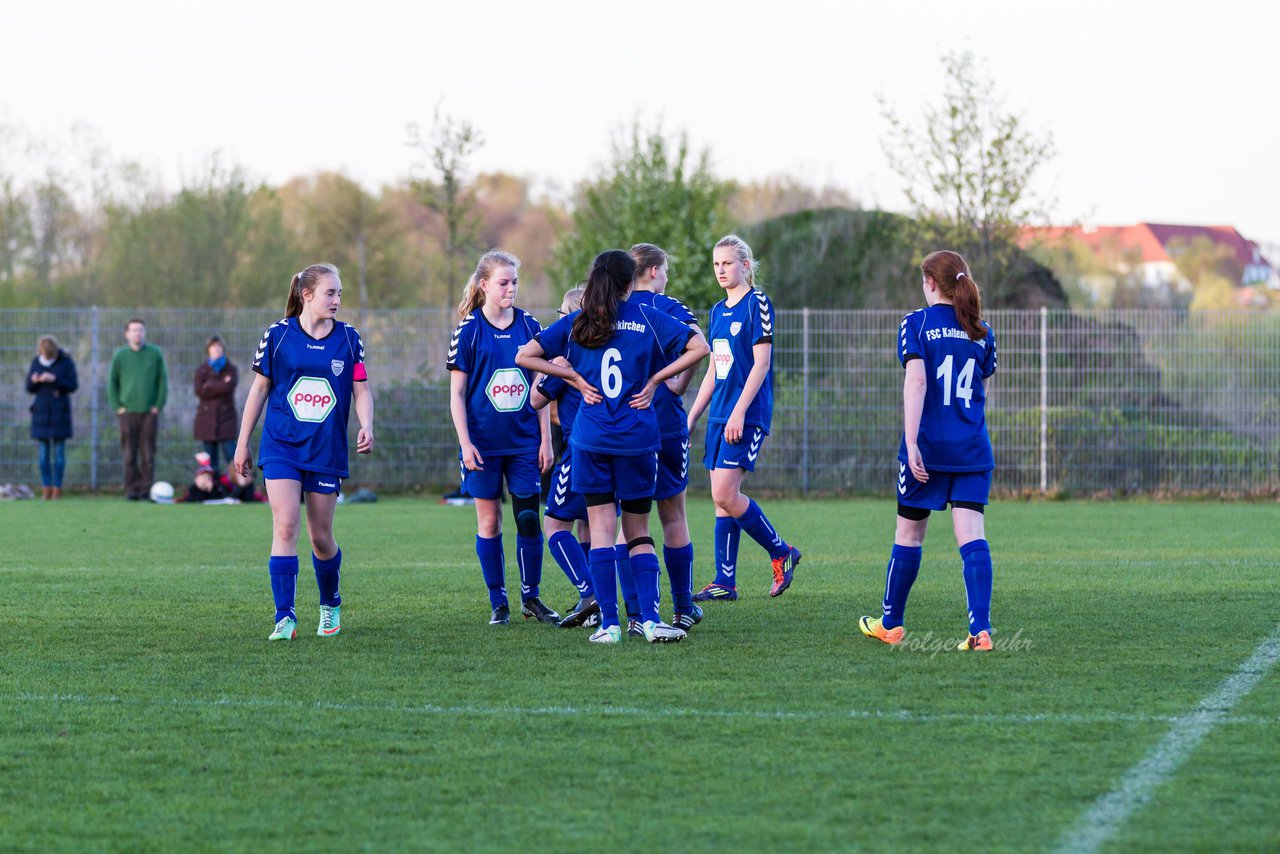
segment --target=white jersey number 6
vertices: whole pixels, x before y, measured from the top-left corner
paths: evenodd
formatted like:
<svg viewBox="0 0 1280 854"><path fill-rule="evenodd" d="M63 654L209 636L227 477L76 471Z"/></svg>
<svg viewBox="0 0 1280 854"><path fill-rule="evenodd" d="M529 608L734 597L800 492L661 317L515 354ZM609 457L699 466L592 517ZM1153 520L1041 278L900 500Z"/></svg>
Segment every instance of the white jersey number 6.
<svg viewBox="0 0 1280 854"><path fill-rule="evenodd" d="M615 348L608 348L603 355L601 365L601 372L603 391L605 395L611 399L617 399L621 393L623 386L623 377L622 372L618 365L622 358L620 351Z"/></svg>

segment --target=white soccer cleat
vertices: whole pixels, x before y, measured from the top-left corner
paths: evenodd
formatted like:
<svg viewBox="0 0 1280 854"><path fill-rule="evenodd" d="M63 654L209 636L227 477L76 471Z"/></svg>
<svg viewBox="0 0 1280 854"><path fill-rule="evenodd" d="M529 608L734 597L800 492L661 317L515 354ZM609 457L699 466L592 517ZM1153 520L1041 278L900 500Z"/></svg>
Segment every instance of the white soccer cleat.
<svg viewBox="0 0 1280 854"><path fill-rule="evenodd" d="M622 642L623 637L621 627L616 626L603 627L594 632L589 638L589 642L600 644L618 644Z"/></svg>
<svg viewBox="0 0 1280 854"><path fill-rule="evenodd" d="M645 621L641 625L646 640L651 643L663 643L678 642L686 638L687 634L684 630L670 625L663 622Z"/></svg>

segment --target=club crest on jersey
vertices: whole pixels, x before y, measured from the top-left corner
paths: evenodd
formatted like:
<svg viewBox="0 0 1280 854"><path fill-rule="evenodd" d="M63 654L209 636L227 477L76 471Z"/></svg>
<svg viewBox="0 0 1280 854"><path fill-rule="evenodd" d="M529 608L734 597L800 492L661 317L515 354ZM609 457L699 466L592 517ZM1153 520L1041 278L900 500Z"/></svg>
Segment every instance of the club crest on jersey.
<svg viewBox="0 0 1280 854"><path fill-rule="evenodd" d="M485 393L495 409L500 412L511 412L520 410L524 405L528 396L528 386L526 378L522 371L516 368L503 368L495 371L485 387Z"/></svg>
<svg viewBox="0 0 1280 854"><path fill-rule="evenodd" d="M728 339L717 339L713 340L712 351L712 359L715 369L716 379L726 379L735 360Z"/></svg>
<svg viewBox="0 0 1280 854"><path fill-rule="evenodd" d="M742 323L738 321L733 321L730 325L729 329L732 336L736 337L740 331L742 327Z"/></svg>
<svg viewBox="0 0 1280 854"><path fill-rule="evenodd" d="M295 383L288 393L288 403L297 420L310 423L320 423L325 421L336 407L336 396L328 381L322 377L301 377Z"/></svg>
<svg viewBox="0 0 1280 854"><path fill-rule="evenodd" d="M343 360L333 359L330 364L332 372L335 377L341 376L345 364Z"/></svg>

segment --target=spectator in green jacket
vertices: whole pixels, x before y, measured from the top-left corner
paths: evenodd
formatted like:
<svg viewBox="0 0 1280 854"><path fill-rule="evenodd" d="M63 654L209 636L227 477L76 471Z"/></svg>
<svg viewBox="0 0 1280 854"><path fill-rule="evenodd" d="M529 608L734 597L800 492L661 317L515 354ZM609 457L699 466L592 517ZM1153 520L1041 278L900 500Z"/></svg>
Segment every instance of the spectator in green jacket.
<svg viewBox="0 0 1280 854"><path fill-rule="evenodd" d="M125 492L128 500L143 500L147 498L154 479L154 465L159 414L166 404L168 389L167 367L161 349L146 343L146 324L139 319L132 319L124 326L127 346L115 351L108 376L107 394L109 405L118 415L124 464Z"/></svg>

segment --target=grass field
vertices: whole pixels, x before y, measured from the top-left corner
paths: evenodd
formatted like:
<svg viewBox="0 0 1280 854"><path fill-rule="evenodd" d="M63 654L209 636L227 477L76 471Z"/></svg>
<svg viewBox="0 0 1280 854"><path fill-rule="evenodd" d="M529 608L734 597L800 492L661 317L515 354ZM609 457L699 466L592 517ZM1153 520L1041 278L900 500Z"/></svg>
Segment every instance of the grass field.
<svg viewBox="0 0 1280 854"><path fill-rule="evenodd" d="M316 591L304 558L297 642L268 644L272 612L265 562L271 524L267 507L140 506L119 500L76 499L0 505L0 586L6 601L0 651L0 850L456 850L539 849L1030 851L1077 847L1081 828L1106 850L1274 850L1280 848L1276 764L1280 751L1280 670L1244 663L1277 640L1278 509L1272 504L1000 503L988 515L995 568L994 637L1007 648L984 656L936 649L965 630L963 586L948 517L937 514L907 616L908 644L892 649L858 634L857 616L878 611L894 506L882 501L764 502L773 522L806 553L790 592L769 600L767 561L744 536L739 603L709 603L706 621L681 645L588 645L587 633L525 623L493 628L474 553L474 513L410 498L340 508L335 528L345 552L343 634L329 640L315 637ZM710 505L693 501L698 586L709 580ZM575 595L548 556L543 599L563 610ZM1096 807L1107 793L1131 791L1134 770L1149 792L1126 811ZM1227 682L1231 703L1210 699Z"/></svg>

